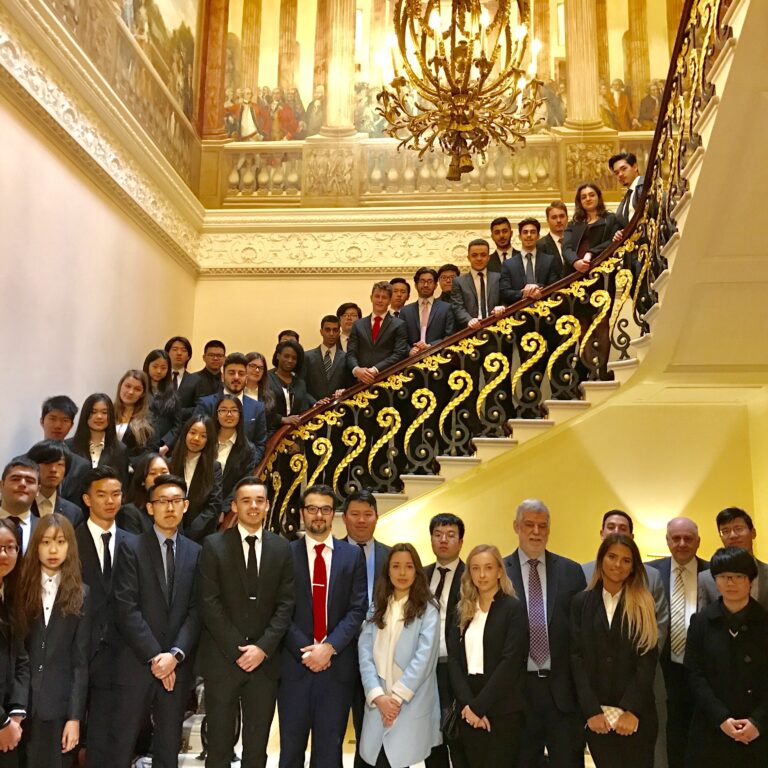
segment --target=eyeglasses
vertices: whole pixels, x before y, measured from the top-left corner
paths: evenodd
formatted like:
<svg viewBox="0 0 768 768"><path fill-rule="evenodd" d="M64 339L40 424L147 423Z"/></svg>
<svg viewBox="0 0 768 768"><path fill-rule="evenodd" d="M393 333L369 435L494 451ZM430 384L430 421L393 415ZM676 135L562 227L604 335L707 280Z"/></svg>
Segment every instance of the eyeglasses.
<svg viewBox="0 0 768 768"><path fill-rule="evenodd" d="M167 509L170 504L176 511L184 506L186 499L182 497L183 498L164 499L166 498L157 499L149 502L154 506L156 506L160 509Z"/></svg>
<svg viewBox="0 0 768 768"><path fill-rule="evenodd" d="M0 555L5 554L13 555L18 554L19 550L18 545L14 544L10 544L8 545L0 545Z"/></svg>
<svg viewBox="0 0 768 768"><path fill-rule="evenodd" d="M315 516L319 514L323 516L328 516L334 513L334 508L330 506L323 506L309 505L304 507L304 510L312 516Z"/></svg>
<svg viewBox="0 0 768 768"><path fill-rule="evenodd" d="M444 533L436 531L432 532L432 538L441 541L446 541L450 542L458 540L458 534L452 531Z"/></svg>
<svg viewBox="0 0 768 768"><path fill-rule="evenodd" d="M213 359L223 359L226 355L223 353L206 352L204 356Z"/></svg>
<svg viewBox="0 0 768 768"><path fill-rule="evenodd" d="M727 583L740 583L749 578L744 574L736 574L722 573L715 576L716 580Z"/></svg>
<svg viewBox="0 0 768 768"><path fill-rule="evenodd" d="M726 538L732 536L742 536L746 534L750 530L747 526L743 525L739 525L731 527L723 528L719 529L719 533L722 538Z"/></svg>
<svg viewBox="0 0 768 768"><path fill-rule="evenodd" d="M248 370L255 371L264 371L265 369L266 368L262 365L256 364L250 364L247 366Z"/></svg>
<svg viewBox="0 0 768 768"><path fill-rule="evenodd" d="M219 408L217 411L218 415L224 416L227 415L234 415L239 412L237 408Z"/></svg>
<svg viewBox="0 0 768 768"><path fill-rule="evenodd" d="M359 317L357 313L346 313L341 316L341 317L348 320L351 319L359 319Z"/></svg>

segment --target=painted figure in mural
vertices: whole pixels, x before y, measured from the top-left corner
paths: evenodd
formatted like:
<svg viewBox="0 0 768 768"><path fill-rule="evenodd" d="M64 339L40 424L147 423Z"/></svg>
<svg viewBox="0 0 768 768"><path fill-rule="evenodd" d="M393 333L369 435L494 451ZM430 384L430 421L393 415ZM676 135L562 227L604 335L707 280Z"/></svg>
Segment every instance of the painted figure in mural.
<svg viewBox="0 0 768 768"><path fill-rule="evenodd" d="M561 126L565 120L565 108L559 92L557 83L550 79L542 85L541 96L547 107L546 120L547 127Z"/></svg>
<svg viewBox="0 0 768 768"><path fill-rule="evenodd" d="M661 96L661 91L658 81L652 80L649 85L647 94L640 102L638 118L641 128L645 130L653 130L656 126L659 115Z"/></svg>
<svg viewBox="0 0 768 768"><path fill-rule="evenodd" d="M605 126L619 131L619 126L618 115L616 110L616 106L611 93L610 87L608 83L604 82L600 84L599 99L599 105L602 122Z"/></svg>
<svg viewBox="0 0 768 768"><path fill-rule="evenodd" d="M283 90L275 87L272 91L271 118L271 140L292 140L296 138L301 126L292 107L286 100Z"/></svg>
<svg viewBox="0 0 768 768"><path fill-rule="evenodd" d="M236 99L235 89L231 88L225 89L224 114L224 126L227 137L235 137L238 132L238 120L240 112L241 102L241 98Z"/></svg>
<svg viewBox="0 0 768 768"><path fill-rule="evenodd" d="M253 92L251 88L245 88L243 91L243 100L239 110L238 119L238 129L237 133L240 140L247 140L258 141L265 140L265 121L268 126L269 118L269 112L265 117L263 108L259 103L254 104L252 100L253 96Z"/></svg>
<svg viewBox="0 0 768 768"><path fill-rule="evenodd" d="M319 133L323 123L325 106L324 89L323 85L317 85L314 90L312 102L308 106L305 117L305 136L311 136Z"/></svg>
<svg viewBox="0 0 768 768"><path fill-rule="evenodd" d="M611 93L616 112L619 130L626 131L636 129L640 127L639 123L632 113L630 102L623 81L617 78L611 82Z"/></svg>

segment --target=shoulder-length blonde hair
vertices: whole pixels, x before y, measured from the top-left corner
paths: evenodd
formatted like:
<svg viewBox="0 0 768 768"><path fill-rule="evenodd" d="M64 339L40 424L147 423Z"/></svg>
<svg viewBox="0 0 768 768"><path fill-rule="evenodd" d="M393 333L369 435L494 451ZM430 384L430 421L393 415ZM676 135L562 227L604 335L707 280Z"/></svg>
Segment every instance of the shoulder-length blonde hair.
<svg viewBox="0 0 768 768"><path fill-rule="evenodd" d="M461 578L460 592L457 607L458 622L460 628L463 632L476 614L479 593L472 580L471 573L471 567L473 558L480 554L487 553L491 554L500 569L499 588L504 594L514 596L515 592L511 581L506 572L501 554L496 546L487 544L481 544L474 547L470 552L467 558L465 568Z"/></svg>
<svg viewBox="0 0 768 768"><path fill-rule="evenodd" d="M143 371L136 369L130 369L119 380L114 404L115 404L116 423L123 423L126 407L119 396L123 383L129 378L134 378L142 384L143 392L141 396L134 405L128 424L128 428L132 433L139 447L144 447L154 433L154 428L150 420L150 385L148 377Z"/></svg>
<svg viewBox="0 0 768 768"><path fill-rule="evenodd" d="M610 547L617 544L623 545L630 550L632 558L632 569L623 586L623 601L622 624L626 626L637 651L643 654L652 650L658 643L658 630L654 600L649 590L646 572L638 547L632 538L624 534L617 533L606 536L598 550L594 572L588 589L602 588L603 574L602 563Z"/></svg>

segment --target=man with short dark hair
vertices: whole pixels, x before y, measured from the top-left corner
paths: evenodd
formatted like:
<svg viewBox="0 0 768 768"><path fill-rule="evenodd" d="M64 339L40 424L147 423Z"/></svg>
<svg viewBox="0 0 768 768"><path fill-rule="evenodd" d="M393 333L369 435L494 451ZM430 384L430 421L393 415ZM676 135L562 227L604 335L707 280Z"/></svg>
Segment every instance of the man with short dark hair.
<svg viewBox="0 0 768 768"><path fill-rule="evenodd" d="M468 259L471 271L454 279L451 297L457 330L467 327L478 328L482 320L494 314L504 313L505 307L500 303L499 292L500 274L488 269L490 254L488 241L481 239L474 239L468 245Z"/></svg>
<svg viewBox="0 0 768 768"><path fill-rule="evenodd" d="M428 267L421 267L415 272L414 279L418 296L417 300L407 305L401 310L400 317L405 323L410 350L409 355L415 355L454 333L454 318L450 305L436 302L434 295L437 285L437 271Z"/></svg>
<svg viewBox="0 0 768 768"><path fill-rule="evenodd" d="M199 638L201 622L198 599L198 566L201 546L178 532L188 504L185 479L168 474L156 476L150 492L146 510L153 519L153 528L125 543L114 573L114 593L117 627L125 643L113 659L115 667L115 721L113 755L114 765L127 768L132 764L136 742L143 724L150 718L153 724L152 765L158 768L176 768L181 747L185 707L194 684L194 656Z"/></svg>
<svg viewBox="0 0 768 768"><path fill-rule="evenodd" d="M267 436L266 413L263 403L244 394L247 377L247 357L241 353L235 352L227 356L223 365L223 381L217 391L200 399L197 404L195 410L197 414L209 416L215 420L214 410L218 397L222 392L242 401L243 413L245 435L253 444L256 450L256 466L264 456Z"/></svg>
<svg viewBox="0 0 768 768"><path fill-rule="evenodd" d="M298 345L300 342L299 337L299 333L291 329L286 329L279 332L278 337L278 344L284 341L289 340L295 341Z"/></svg>
<svg viewBox="0 0 768 768"><path fill-rule="evenodd" d="M407 280L402 277L391 278L389 282L392 289L392 294L389 309L390 314L396 318L400 317L400 313L410 296L410 286Z"/></svg>
<svg viewBox="0 0 768 768"><path fill-rule="evenodd" d="M459 268L455 264L446 263L437 270L437 281L442 294L436 300L451 304L451 293L454 279L459 276L460 272Z"/></svg>
<svg viewBox="0 0 768 768"><path fill-rule="evenodd" d="M32 532L40 519L31 514L31 508L34 503L38 491L40 474L38 465L26 456L18 456L10 460L3 470L0 486L0 493L2 497L2 506L0 506L0 518L10 518L18 527L19 544L22 554L26 553Z"/></svg>
<svg viewBox="0 0 768 768"><path fill-rule="evenodd" d="M122 503L122 486L117 472L108 465L90 469L84 480L83 500L89 512L86 522L74 531L81 564L83 582L89 586L89 605L92 618L89 657L86 751L86 768L103 768L113 763L113 718L115 701L113 691L115 666L114 661L119 651L122 641L114 623L113 570L122 557L123 547L135 536L116 527L115 520Z"/></svg>
<svg viewBox="0 0 768 768"><path fill-rule="evenodd" d="M218 393L221 389L222 383L222 367L226 354L226 349L224 343L218 340L210 340L205 344L203 358L204 368L194 374L198 379L195 392L195 404L203 397Z"/></svg>
<svg viewBox="0 0 768 768"><path fill-rule="evenodd" d="M387 281L380 281L373 284L371 296L372 311L370 315L355 322L351 331L347 351L347 366L351 373L360 383L371 384L380 372L408 356L408 347L405 323L387 312L392 295L392 287Z"/></svg>
<svg viewBox="0 0 768 768"><path fill-rule="evenodd" d="M188 338L181 336L174 336L167 341L164 347L165 351L169 356L171 363L172 384L180 404L184 421L192 414L196 401L196 393L199 380L198 375L188 371L187 366L192 356L192 346Z"/></svg>
<svg viewBox="0 0 768 768"><path fill-rule="evenodd" d="M288 541L264 529L263 522L269 510L269 500L264 482L249 475L235 485L231 508L237 517L237 525L206 538L200 563L201 579L201 607L203 623L199 662L205 683L208 743L206 766L210 768L229 768L237 734L236 719L242 707L243 765L265 768L267 742L275 708L280 670L280 652L285 633L291 621L294 603L294 568Z"/></svg>
<svg viewBox="0 0 768 768"><path fill-rule="evenodd" d="M496 247L495 251L491 254L487 267L490 272L495 272L500 273L506 260L511 257L514 251L511 243L512 233L511 223L507 217L497 217L490 223L490 231L491 237Z"/></svg>
<svg viewBox="0 0 768 768"><path fill-rule="evenodd" d="M545 215L549 231L547 235L543 237L539 240L537 245L542 250L556 255L559 261L561 274L565 274L565 263L563 255L564 239L564 235L565 229L568 223L568 213L566 204L562 200L552 201L545 209Z"/></svg>
<svg viewBox="0 0 768 768"><path fill-rule="evenodd" d="M340 323L339 347L345 352L347 351L348 340L352 327L356 321L362 318L362 310L355 302L347 302L340 305L336 311L336 315Z"/></svg>
<svg viewBox="0 0 768 768"><path fill-rule="evenodd" d="M723 547L740 547L746 550L754 557L753 547L757 535L751 516L743 509L736 507L728 507L719 512L716 519L717 528ZM752 597L768 610L768 564L755 558L758 570L758 576L752 583L750 592ZM699 574L698 587L698 605L699 609L719 599L720 595L710 571L705 571Z"/></svg>
<svg viewBox="0 0 768 768"><path fill-rule="evenodd" d="M308 350L305 355L302 375L306 383L308 393L317 400L332 396L337 390L346 388L350 382L345 353L338 345L340 333L340 323L336 315L326 315L321 319L320 333L322 341L318 347Z"/></svg>
<svg viewBox="0 0 768 768"><path fill-rule="evenodd" d="M312 759L317 768L342 768L342 743L347 724L355 681L359 675L357 664L356 639L365 616L367 607L366 566L358 546L334 538L331 534L335 503L334 489L324 485L312 485L303 493L301 510L306 536L289 544L293 560L296 601L292 620L285 637L278 705L281 744L279 768L303 768L308 737L312 737Z"/></svg>
<svg viewBox="0 0 768 768"><path fill-rule="evenodd" d="M31 508L32 514L39 517L54 513L62 514L77 528L83 521L83 515L80 507L62 497L59 490L67 470L67 464L71 459L71 455L63 442L52 440L45 440L37 443L27 452L27 457L38 464L40 480L38 491Z"/></svg>
<svg viewBox="0 0 768 768"><path fill-rule="evenodd" d="M547 548L551 527L550 511L542 501L535 499L521 501L517 508L514 529L518 537L518 548L503 561L517 595L526 609L529 628L529 653L527 662L525 728L521 740L522 748L518 765L528 768L542 765L545 747L551 768L576 768L584 764L583 741L583 724L570 667L570 610L572 597L586 588L586 581L579 563L552 553Z"/></svg>
<svg viewBox="0 0 768 768"><path fill-rule="evenodd" d="M437 673L438 689L442 714L446 711L453 701L453 696L449 678L446 638L447 630L457 622L456 614L461 580L465 565L460 556L465 530L464 521L457 516L447 513L441 513L432 517L429 524L432 550L436 558L436 562L426 566L425 571L431 590L440 609L440 646ZM425 761L427 768L448 768L452 764L454 768L465 768L465 760L460 747L454 749L451 744L444 744L434 747Z"/></svg>

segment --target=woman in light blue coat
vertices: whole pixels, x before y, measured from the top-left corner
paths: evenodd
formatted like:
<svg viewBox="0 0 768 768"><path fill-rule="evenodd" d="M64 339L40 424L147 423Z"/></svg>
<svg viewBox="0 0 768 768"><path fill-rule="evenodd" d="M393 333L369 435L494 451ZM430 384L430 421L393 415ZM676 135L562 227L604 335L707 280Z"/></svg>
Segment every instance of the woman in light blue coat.
<svg viewBox="0 0 768 768"><path fill-rule="evenodd" d="M372 610L364 625L358 644L360 670L366 701L359 754L365 763L373 768L405 768L422 765L434 746L441 744L439 700L436 677L439 643L440 614L433 598L417 552L410 543L394 545L389 554L385 569L386 577L377 581Z"/></svg>

